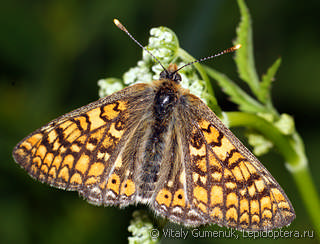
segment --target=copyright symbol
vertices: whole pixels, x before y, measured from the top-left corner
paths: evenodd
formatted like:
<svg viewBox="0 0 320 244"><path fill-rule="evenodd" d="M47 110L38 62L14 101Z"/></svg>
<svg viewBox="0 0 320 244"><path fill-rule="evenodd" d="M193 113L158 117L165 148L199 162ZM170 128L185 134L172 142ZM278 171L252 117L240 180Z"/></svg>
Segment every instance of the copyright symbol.
<svg viewBox="0 0 320 244"><path fill-rule="evenodd" d="M153 229L150 231L150 235L152 239L155 239L159 237L159 230L157 229Z"/></svg>

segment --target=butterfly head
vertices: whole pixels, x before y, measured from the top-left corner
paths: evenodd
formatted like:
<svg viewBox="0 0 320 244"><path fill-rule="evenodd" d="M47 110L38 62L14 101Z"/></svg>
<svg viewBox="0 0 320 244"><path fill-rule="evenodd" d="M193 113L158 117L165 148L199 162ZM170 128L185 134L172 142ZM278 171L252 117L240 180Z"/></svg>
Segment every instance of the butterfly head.
<svg viewBox="0 0 320 244"><path fill-rule="evenodd" d="M180 83L181 79L181 77L179 73L177 72L178 70L178 68L176 64L170 64L167 69L164 69L160 74L160 79L168 79L173 81L177 83Z"/></svg>

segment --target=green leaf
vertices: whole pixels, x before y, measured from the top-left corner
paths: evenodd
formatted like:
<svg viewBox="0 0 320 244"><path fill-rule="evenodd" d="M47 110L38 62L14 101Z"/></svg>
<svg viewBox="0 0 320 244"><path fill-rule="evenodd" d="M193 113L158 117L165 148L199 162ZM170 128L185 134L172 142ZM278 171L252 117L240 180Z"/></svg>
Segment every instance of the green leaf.
<svg viewBox="0 0 320 244"><path fill-rule="evenodd" d="M240 44L243 46L238 50L236 51L235 55L235 59L237 66L240 78L247 83L252 91L258 98L260 101L259 90L259 79L255 67L254 62L253 47L252 32L250 14L248 9L243 0L238 0L238 4L240 9L241 16L241 20L239 25L237 29L237 37L234 44Z"/></svg>
<svg viewBox="0 0 320 244"><path fill-rule="evenodd" d="M210 77L211 77L217 81L219 85L226 94L230 96L231 101L239 105L239 109L242 111L249 112L257 113L255 112L261 112L265 111L265 107L246 93L237 85L230 79L224 74L221 73L207 66L204 66L206 71Z"/></svg>
<svg viewBox="0 0 320 244"><path fill-rule="evenodd" d="M271 66L267 71L267 73L262 76L262 80L260 84L261 94L262 99L263 103L267 103L268 101L271 105L270 97L271 91L270 92L271 84L278 69L281 63L281 58L278 58Z"/></svg>

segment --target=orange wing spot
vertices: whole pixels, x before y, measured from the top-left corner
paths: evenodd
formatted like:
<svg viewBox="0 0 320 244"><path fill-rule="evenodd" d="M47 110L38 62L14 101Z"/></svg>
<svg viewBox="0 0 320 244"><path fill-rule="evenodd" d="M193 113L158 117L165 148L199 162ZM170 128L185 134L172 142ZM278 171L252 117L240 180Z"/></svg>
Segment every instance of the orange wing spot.
<svg viewBox="0 0 320 244"><path fill-rule="evenodd" d="M253 197L256 193L255 185L253 183L252 185L248 187L248 191L250 196Z"/></svg>
<svg viewBox="0 0 320 244"><path fill-rule="evenodd" d="M240 162L239 167L246 181L249 179L250 175L251 175L247 169L246 164L245 166L244 162Z"/></svg>
<svg viewBox="0 0 320 244"><path fill-rule="evenodd" d="M85 154L82 154L77 162L75 166L75 169L79 171L83 174L85 173L88 168L90 160L89 156Z"/></svg>
<svg viewBox="0 0 320 244"><path fill-rule="evenodd" d="M118 100L118 110L125 111L123 110L127 109L127 102L120 100Z"/></svg>
<svg viewBox="0 0 320 244"><path fill-rule="evenodd" d="M194 189L193 193L195 198L199 201L200 201L206 204L208 201L208 196L207 191L202 187L198 186L197 185Z"/></svg>
<svg viewBox="0 0 320 244"><path fill-rule="evenodd" d="M75 121L79 121L80 125L80 126L84 131L88 129L88 123L86 122L86 118L82 116L75 118Z"/></svg>
<svg viewBox="0 0 320 244"><path fill-rule="evenodd" d="M57 139L53 144L53 151L57 151L59 148L61 144L60 143Z"/></svg>
<svg viewBox="0 0 320 244"><path fill-rule="evenodd" d="M204 144L200 147L202 148L196 149L198 148L194 147L190 144L189 145L190 154L194 156L198 155L199 156L205 156L206 154L206 145Z"/></svg>
<svg viewBox="0 0 320 244"><path fill-rule="evenodd" d="M111 189L113 191L117 194L119 194L120 183L120 179L118 175L114 173L110 176L110 177L107 184L107 189Z"/></svg>
<svg viewBox="0 0 320 244"><path fill-rule="evenodd" d="M55 167L51 167L48 174L50 176L54 179L57 177L57 169Z"/></svg>
<svg viewBox="0 0 320 244"><path fill-rule="evenodd" d="M224 136L221 140L221 146L216 146L212 147L213 152L214 152L221 161L224 161L229 154L231 150L235 149L235 148L231 142Z"/></svg>
<svg viewBox="0 0 320 244"><path fill-rule="evenodd" d="M103 180L101 184L99 184L99 188L103 190L104 188L105 190L106 184L105 180L104 182Z"/></svg>
<svg viewBox="0 0 320 244"><path fill-rule="evenodd" d="M176 205L183 207L185 207L185 197L183 189L180 189L175 192L172 204L172 206L178 206Z"/></svg>
<svg viewBox="0 0 320 244"><path fill-rule="evenodd" d="M240 216L240 223L244 224L243 223L243 222L247 224L244 226L249 225L250 221L249 222L250 217L249 219L249 214L247 212L243 214Z"/></svg>
<svg viewBox="0 0 320 244"><path fill-rule="evenodd" d="M40 145L37 150L36 156L39 156L42 160L44 158L47 152L47 150L45 146L44 145Z"/></svg>
<svg viewBox="0 0 320 244"><path fill-rule="evenodd" d="M96 146L90 143L87 143L86 145L86 149L90 151L93 151L96 147Z"/></svg>
<svg viewBox="0 0 320 244"><path fill-rule="evenodd" d="M112 120L114 119L119 115L120 111L115 111L114 109L116 105L116 103L112 103L114 104L109 104L105 106L104 106L102 115L100 116L104 117L108 120ZM125 103L120 101L119 104L123 109L121 109L118 105L118 109L122 111L123 110L126 108Z"/></svg>
<svg viewBox="0 0 320 244"><path fill-rule="evenodd" d="M68 120L64 122L60 124L59 123L59 127L63 130L64 130L69 126L73 123L72 122Z"/></svg>
<svg viewBox="0 0 320 244"><path fill-rule="evenodd" d="M200 202L197 204L196 205L202 212L207 213L208 209L207 211L207 206L201 202Z"/></svg>
<svg viewBox="0 0 320 244"><path fill-rule="evenodd" d="M233 206L238 207L238 199L237 195L233 192L229 193L227 196L226 203L227 207L230 207L231 205L235 205Z"/></svg>
<svg viewBox="0 0 320 244"><path fill-rule="evenodd" d="M72 127L75 126L73 127L77 127L67 136L69 137L66 137L66 140L71 143L75 141L75 140L81 136L81 132L74 123L73 125L68 128L67 130Z"/></svg>
<svg viewBox="0 0 320 244"><path fill-rule="evenodd" d="M220 181L222 176L222 173L216 172L215 172L211 174L212 179L215 181Z"/></svg>
<svg viewBox="0 0 320 244"><path fill-rule="evenodd" d="M70 170L73 166L74 160L74 156L70 154L69 154L65 156L63 162L62 161L62 166L63 166L67 165Z"/></svg>
<svg viewBox="0 0 320 244"><path fill-rule="evenodd" d="M230 178L234 178L231 171L226 168L225 167L224 174L224 178L226 179Z"/></svg>
<svg viewBox="0 0 320 244"><path fill-rule="evenodd" d="M64 180L66 182L68 182L69 178L69 171L67 167L66 166L64 167L59 171L58 178L60 178Z"/></svg>
<svg viewBox="0 0 320 244"><path fill-rule="evenodd" d="M66 152L67 148L65 146L61 145L59 149L59 154L62 154Z"/></svg>
<svg viewBox="0 0 320 244"><path fill-rule="evenodd" d="M72 144L70 148L72 152L80 152L81 148L81 146L80 148L78 144Z"/></svg>
<svg viewBox="0 0 320 244"><path fill-rule="evenodd" d="M134 194L135 192L135 185L133 181L131 180L126 180L123 184L122 182L121 190L120 194L124 194L129 197L130 196Z"/></svg>
<svg viewBox="0 0 320 244"><path fill-rule="evenodd" d="M124 132L124 130L117 130L115 127L115 123L112 123L110 127L108 132L114 137L117 138L121 138L121 137Z"/></svg>
<svg viewBox="0 0 320 244"><path fill-rule="evenodd" d="M35 147L33 147L31 151L31 155L35 155L37 148ZM39 144L39 143L38 142L38 144Z"/></svg>
<svg viewBox="0 0 320 244"><path fill-rule="evenodd" d="M264 218L271 219L272 217L272 212L269 210L267 209L263 211L262 214L262 218Z"/></svg>
<svg viewBox="0 0 320 244"><path fill-rule="evenodd" d="M101 153L99 150L97 153L97 159L100 160L104 160L106 163L110 157L110 154L109 154L105 152L106 153Z"/></svg>
<svg viewBox="0 0 320 244"><path fill-rule="evenodd" d="M267 209L271 209L271 200L269 196L266 196L262 198L261 199L260 201L261 207L262 210Z"/></svg>
<svg viewBox="0 0 320 244"><path fill-rule="evenodd" d="M164 204L165 205L168 207L170 207L170 203L171 203L172 196L171 192L166 189L161 189L156 198L156 202L160 205Z"/></svg>
<svg viewBox="0 0 320 244"><path fill-rule="evenodd" d="M77 125L75 123L71 123L63 132L65 138L69 136L71 134L76 130L78 130Z"/></svg>
<svg viewBox="0 0 320 244"><path fill-rule="evenodd" d="M250 162L246 161L245 164L246 165L248 170L249 170L250 174L253 174L257 172L257 170L255 168Z"/></svg>
<svg viewBox="0 0 320 244"><path fill-rule="evenodd" d="M259 214L259 211L260 209L258 200L251 200L250 202L250 206L251 214Z"/></svg>
<svg viewBox="0 0 320 244"><path fill-rule="evenodd" d="M97 162L99 163L93 163L90 168L88 174L88 176L99 176L103 173L104 169L105 168L103 163Z"/></svg>
<svg viewBox="0 0 320 244"><path fill-rule="evenodd" d="M89 116L89 121L91 122L90 126L90 130L94 130L104 125L105 125L106 122L100 118L100 109L99 107L97 108L92 110L88 112L87 113L88 118Z"/></svg>
<svg viewBox="0 0 320 244"><path fill-rule="evenodd" d="M277 202L286 201L284 197L280 191L276 188L272 188L271 191L271 195L272 199L273 199Z"/></svg>
<svg viewBox="0 0 320 244"><path fill-rule="evenodd" d="M240 215L244 213L245 212L249 212L249 203L247 199L241 199L240 202Z"/></svg>
<svg viewBox="0 0 320 244"><path fill-rule="evenodd" d="M196 165L198 169L199 169L203 172L207 172L206 160L205 157L202 158L196 161Z"/></svg>
<svg viewBox="0 0 320 244"><path fill-rule="evenodd" d="M83 145L86 141L87 137L87 135L83 135L76 140L76 141Z"/></svg>
<svg viewBox="0 0 320 244"><path fill-rule="evenodd" d="M51 167L55 167L57 169L60 167L62 159L62 156L60 155L56 155L54 158L54 159L52 163Z"/></svg>
<svg viewBox="0 0 320 244"><path fill-rule="evenodd" d="M113 141L107 134L102 143L102 145L103 147L108 148L109 148L109 147L114 145Z"/></svg>
<svg viewBox="0 0 320 244"><path fill-rule="evenodd" d="M30 151L32 148L31 142L30 144L28 141L24 141L20 146L20 149L22 147L26 148L27 151Z"/></svg>
<svg viewBox="0 0 320 244"><path fill-rule="evenodd" d="M43 161L43 164L47 164L45 165L50 166L53 161L54 155L53 157L53 153L48 153L45 157Z"/></svg>
<svg viewBox="0 0 320 244"><path fill-rule="evenodd" d="M37 156L38 157L33 158L33 165L37 167L38 168L40 168L42 162L41 158Z"/></svg>
<svg viewBox="0 0 320 244"><path fill-rule="evenodd" d="M279 204L278 202L278 207L284 209L288 209L289 211L290 207L288 203L289 202L280 202Z"/></svg>
<svg viewBox="0 0 320 244"><path fill-rule="evenodd" d="M209 164L211 166L213 166L219 169L221 169L221 165L217 160L216 158L210 150L208 150L208 154Z"/></svg>
<svg viewBox="0 0 320 244"><path fill-rule="evenodd" d="M206 141L208 144L215 143L219 143L219 139L218 139L220 134L218 130L213 126L211 124L210 128L209 126L210 123L208 121L204 121L204 120L199 123L203 130L202 131ZM207 132L208 126L210 129L210 132Z"/></svg>
<svg viewBox="0 0 320 244"><path fill-rule="evenodd" d="M43 174L47 174L48 172L48 166L44 164L41 166L41 171Z"/></svg>
<svg viewBox="0 0 320 244"><path fill-rule="evenodd" d="M260 219L259 215L255 215L257 214L251 216L251 221L252 223L256 223L259 224L260 223Z"/></svg>
<svg viewBox="0 0 320 244"><path fill-rule="evenodd" d="M223 202L223 191L221 186L214 185L211 190L211 199L210 197L211 202L211 206L214 206L218 204L222 204Z"/></svg>
<svg viewBox="0 0 320 244"><path fill-rule="evenodd" d="M103 127L101 128L91 135L89 140L90 142L90 139L95 139L99 142L101 141L104 135L106 129L107 128Z"/></svg>
<svg viewBox="0 0 320 244"><path fill-rule="evenodd" d="M86 180L85 185L90 185L94 184L98 182L98 178L96 177L90 177Z"/></svg>
<svg viewBox="0 0 320 244"><path fill-rule="evenodd" d="M214 207L210 212L210 216L212 216L214 218L221 219L223 218L223 214L220 207Z"/></svg>
<svg viewBox="0 0 320 244"><path fill-rule="evenodd" d="M234 152L236 153L233 153L231 158L228 159L228 162L229 168L232 164L237 163L237 161L241 159L246 159L238 152Z"/></svg>
<svg viewBox="0 0 320 244"><path fill-rule="evenodd" d="M233 182L226 182L225 184L227 188L232 190L236 188L237 186L237 184Z"/></svg>
<svg viewBox="0 0 320 244"><path fill-rule="evenodd" d="M241 196L245 196L247 193L247 188L242 188L244 189L239 190L239 192Z"/></svg>
<svg viewBox="0 0 320 244"><path fill-rule="evenodd" d="M28 142L33 146L35 146L42 138L42 134L36 134L27 139L27 143Z"/></svg>
<svg viewBox="0 0 320 244"><path fill-rule="evenodd" d="M74 173L71 178L70 181L71 184L75 184L79 185L82 184L82 178L80 174L78 173Z"/></svg>
<svg viewBox="0 0 320 244"><path fill-rule="evenodd" d="M57 130L52 129L48 134L47 136L48 140L48 141L50 144L54 142L58 136L57 132L55 131Z"/></svg>
<svg viewBox="0 0 320 244"><path fill-rule="evenodd" d="M257 180L255 182L256 187L258 192L262 192L265 188L265 184L263 180L261 179Z"/></svg>
<svg viewBox="0 0 320 244"><path fill-rule="evenodd" d="M226 212L226 219L229 220L234 220L232 221L237 222L238 218L238 216L236 208L233 207L233 208L228 209Z"/></svg>
<svg viewBox="0 0 320 244"><path fill-rule="evenodd" d="M241 172L239 167L237 166L232 170L234 177L235 177L237 181L241 181L244 180Z"/></svg>

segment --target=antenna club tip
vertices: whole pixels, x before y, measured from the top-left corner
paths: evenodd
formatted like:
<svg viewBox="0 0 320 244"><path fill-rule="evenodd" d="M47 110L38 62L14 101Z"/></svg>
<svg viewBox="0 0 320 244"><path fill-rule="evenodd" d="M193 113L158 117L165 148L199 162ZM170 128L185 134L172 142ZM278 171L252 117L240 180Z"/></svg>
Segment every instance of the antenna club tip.
<svg viewBox="0 0 320 244"><path fill-rule="evenodd" d="M121 24L119 20L115 18L113 21L116 26L122 25Z"/></svg>
<svg viewBox="0 0 320 244"><path fill-rule="evenodd" d="M235 51L236 50L241 48L243 46L240 44L238 44L234 46Z"/></svg>

